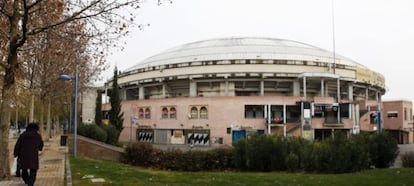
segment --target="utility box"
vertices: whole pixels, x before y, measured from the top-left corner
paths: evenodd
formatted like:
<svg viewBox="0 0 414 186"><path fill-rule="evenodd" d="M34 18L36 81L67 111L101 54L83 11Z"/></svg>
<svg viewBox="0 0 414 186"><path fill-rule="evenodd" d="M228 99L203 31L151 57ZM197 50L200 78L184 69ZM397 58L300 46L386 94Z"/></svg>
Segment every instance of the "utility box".
<svg viewBox="0 0 414 186"><path fill-rule="evenodd" d="M66 135L62 135L60 141L60 145L62 146L66 146L67 140L67 136Z"/></svg>

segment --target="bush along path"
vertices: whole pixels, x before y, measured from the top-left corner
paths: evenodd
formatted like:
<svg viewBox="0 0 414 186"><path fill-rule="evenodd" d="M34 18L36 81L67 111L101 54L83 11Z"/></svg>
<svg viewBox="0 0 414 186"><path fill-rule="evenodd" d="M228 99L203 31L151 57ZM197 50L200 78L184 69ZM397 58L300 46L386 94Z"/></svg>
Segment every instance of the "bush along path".
<svg viewBox="0 0 414 186"><path fill-rule="evenodd" d="M232 148L220 148L206 151L194 150L187 151L175 150L171 150L165 151L153 148L151 144L145 143L135 143L131 144L126 148L126 152L124 158L125 163L138 166L167 170L194 171L225 170L256 171L280 171L303 172L338 173L343 173L352 172L374 168L387 168L393 165L393 163L398 154L398 144L388 133L384 132L379 134L375 133L363 133L356 135L347 136L342 133L335 133L334 137L325 140L317 141L310 141L297 137L284 137L272 135L252 135L248 139L244 138L235 143Z"/></svg>

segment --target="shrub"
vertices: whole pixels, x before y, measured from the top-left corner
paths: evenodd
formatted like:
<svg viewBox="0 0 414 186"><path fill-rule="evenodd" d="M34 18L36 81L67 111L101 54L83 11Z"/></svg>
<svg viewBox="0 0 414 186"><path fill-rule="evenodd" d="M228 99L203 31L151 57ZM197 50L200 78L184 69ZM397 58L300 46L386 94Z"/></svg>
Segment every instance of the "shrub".
<svg viewBox="0 0 414 186"><path fill-rule="evenodd" d="M300 165L303 170L311 172L319 170L317 168L318 163L316 162L318 161L317 156L316 148L315 146L319 145L320 142L316 141L317 142L309 143L305 143L303 147L302 148L302 152Z"/></svg>
<svg viewBox="0 0 414 186"><path fill-rule="evenodd" d="M285 163L286 161L286 164L287 170L292 171L294 171L299 170L299 166L300 164L298 155L294 154L296 153L290 152L286 158Z"/></svg>
<svg viewBox="0 0 414 186"><path fill-rule="evenodd" d="M164 150L154 149L150 143L146 143L138 142L139 143L134 143L127 146L123 158L123 162L133 165L137 166L150 167L159 169L179 171L191 171L214 170L224 170L234 166L232 163L232 149L228 148L221 148L205 151L197 150L183 151L175 149L163 151Z"/></svg>
<svg viewBox="0 0 414 186"><path fill-rule="evenodd" d="M407 152L405 154L404 152L401 156L402 164L403 167L414 167L414 152Z"/></svg>
<svg viewBox="0 0 414 186"><path fill-rule="evenodd" d="M234 168L234 165L232 161L232 156L233 152L231 148L216 148L218 149L214 149L207 151L206 165L206 169L211 170L223 170L231 168Z"/></svg>
<svg viewBox="0 0 414 186"><path fill-rule="evenodd" d="M244 138L243 138L238 141L238 142L233 144L233 153L232 157L233 163L236 168L240 170L246 170L247 168L247 158L246 154L247 152L247 140Z"/></svg>
<svg viewBox="0 0 414 186"><path fill-rule="evenodd" d="M256 171L270 171L271 169L271 150L273 145L272 140L272 136L268 135L252 135L247 141L247 150L246 154L247 160L247 165L248 169Z"/></svg>
<svg viewBox="0 0 414 186"><path fill-rule="evenodd" d="M326 142L328 146L328 155L329 157L325 160L328 162L329 166L324 168L328 168L324 170L321 170L325 172L325 171L335 173L339 173L348 172L347 167L351 167L349 166L354 162L350 162L350 156L351 153L349 149L350 147L349 142L350 142L347 138L343 133L338 131L339 132L335 132L334 137L327 140L326 141Z"/></svg>
<svg viewBox="0 0 414 186"><path fill-rule="evenodd" d="M286 138L285 138L281 136L273 136L272 139L272 146L270 150L271 165L271 170L276 170L281 171L286 169L285 160L285 158L287 154L287 147Z"/></svg>
<svg viewBox="0 0 414 186"><path fill-rule="evenodd" d="M148 167L152 165L153 159L153 154L154 150L151 144L142 142L137 142L128 145L125 150L124 157L124 159L125 163L133 165L140 166Z"/></svg>
<svg viewBox="0 0 414 186"><path fill-rule="evenodd" d="M361 134L351 136L351 137L348 142L350 156L348 161L352 163L348 164L347 172L351 172L356 171L367 169L370 167L371 158L369 150L370 148L369 134L365 133L361 133Z"/></svg>
<svg viewBox="0 0 414 186"><path fill-rule="evenodd" d="M154 156L155 160L153 160L154 164L153 164L155 168L163 169L168 170L180 170L182 169L181 164L182 164L181 160L183 156L183 152L181 150L177 149L173 149L171 150L164 151L160 150L156 150Z"/></svg>
<svg viewBox="0 0 414 186"><path fill-rule="evenodd" d="M399 151L398 150L398 145L396 140L390 135L388 133L384 131L379 134L375 134L371 135L371 138L369 142L370 146L371 165L372 164L373 165L377 168L387 168L394 164L395 159L398 155Z"/></svg>
<svg viewBox="0 0 414 186"><path fill-rule="evenodd" d="M78 126L78 130L77 130L80 135L90 138L103 142L106 142L107 138L107 135L105 131L98 126L94 124L81 124Z"/></svg>
<svg viewBox="0 0 414 186"><path fill-rule="evenodd" d="M335 133L334 138L330 138L322 141L310 141L296 137L291 137L287 138L279 136L265 135L252 135L249 139L243 138L233 145L233 149L215 149L206 151L194 150L187 151L173 150L164 151L155 149L148 143L135 143L128 146L125 155L125 162L130 164L161 169L185 171L222 170L233 168L240 170L267 171L303 171L340 173L356 171L366 169L373 165L377 167L383 167L390 166L398 153L398 147L395 141L387 134L365 134L353 135L349 137L343 133ZM408 156L412 158L414 155Z"/></svg>
<svg viewBox="0 0 414 186"><path fill-rule="evenodd" d="M294 168L297 169L301 168L301 166L306 158L305 157L309 155L307 154L305 154L305 148L308 144L312 143L310 141L300 137L288 137L286 142L287 142L286 152L287 154L294 153L292 154L296 155L297 159L298 162L293 165L288 165L286 161L286 167Z"/></svg>
<svg viewBox="0 0 414 186"><path fill-rule="evenodd" d="M100 127L105 131L107 135L107 139L106 139L105 143L113 145L116 145L118 141L119 133L119 132L116 128L115 126L111 125L101 125Z"/></svg>

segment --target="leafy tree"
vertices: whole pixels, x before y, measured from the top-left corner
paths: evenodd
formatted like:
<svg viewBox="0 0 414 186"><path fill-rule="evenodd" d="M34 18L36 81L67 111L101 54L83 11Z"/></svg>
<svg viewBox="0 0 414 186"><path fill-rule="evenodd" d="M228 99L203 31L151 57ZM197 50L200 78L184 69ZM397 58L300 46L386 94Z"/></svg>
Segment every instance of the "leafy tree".
<svg viewBox="0 0 414 186"><path fill-rule="evenodd" d="M109 121L111 125L115 126L115 127L118 132L118 137L123 128L123 114L121 111L121 101L119 93L118 76L117 67L115 67L114 74L112 82L112 87L110 95L110 102L111 108L109 111Z"/></svg>
<svg viewBox="0 0 414 186"><path fill-rule="evenodd" d="M78 59L79 67L87 67L89 62L99 66L103 64L109 48L118 45L119 38L128 34L128 27L133 24L134 16L131 11L139 7L139 0L104 0L82 1L46 0L0 0L0 44L0 69L4 74L1 78L2 85L0 113L0 153L0 180L10 177L9 165L8 154L9 156L8 141L8 120L7 116L10 109L11 98L13 97L13 86L18 79L23 70L32 71L40 63L46 62L61 65L54 69L55 72L62 73L69 73L62 67L66 66L64 60L57 61L53 60L53 55L62 57L63 51L69 51L74 57L65 56L62 58L71 60ZM34 68L30 69L26 69L24 64L25 55L31 54L27 46L30 42L32 47L40 44L44 44L50 38L42 35L49 31L48 35L55 34L62 37L72 37L72 41L68 46L76 46L69 50L63 49L58 47L54 50L53 45L42 49L48 49L51 51L47 55L37 60L30 61ZM85 80L92 77L104 67L99 68L83 68L83 73L79 73L81 77L79 78ZM86 48L81 48L77 45L80 41L84 44L88 44ZM49 78L42 83L47 86L51 78ZM55 75L46 73L47 75L56 79ZM39 76L33 72L32 77ZM50 60L45 60L47 56ZM75 29L80 27L83 29Z"/></svg>
<svg viewBox="0 0 414 186"><path fill-rule="evenodd" d="M101 90L98 89L97 92L96 104L95 109L95 124L99 126L103 125L102 124L102 95Z"/></svg>

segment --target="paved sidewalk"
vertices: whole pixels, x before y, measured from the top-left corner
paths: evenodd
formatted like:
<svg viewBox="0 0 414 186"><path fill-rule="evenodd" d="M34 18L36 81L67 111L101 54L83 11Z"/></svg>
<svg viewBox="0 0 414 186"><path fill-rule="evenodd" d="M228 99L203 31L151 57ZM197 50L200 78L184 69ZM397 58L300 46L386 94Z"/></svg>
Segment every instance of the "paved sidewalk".
<svg viewBox="0 0 414 186"><path fill-rule="evenodd" d="M40 152L39 167L35 184L35 186L62 186L66 185L65 174L66 157L68 149L67 146L60 146L60 135L57 135L48 141L45 141L43 151ZM0 181L0 186L24 186L24 183L20 177L12 177L12 179L5 181ZM13 159L12 154L17 138L10 138L9 144L10 156L10 166L12 166ZM67 185L71 185L70 183Z"/></svg>

